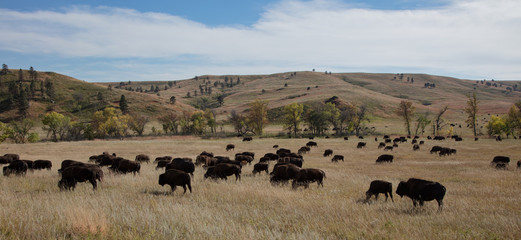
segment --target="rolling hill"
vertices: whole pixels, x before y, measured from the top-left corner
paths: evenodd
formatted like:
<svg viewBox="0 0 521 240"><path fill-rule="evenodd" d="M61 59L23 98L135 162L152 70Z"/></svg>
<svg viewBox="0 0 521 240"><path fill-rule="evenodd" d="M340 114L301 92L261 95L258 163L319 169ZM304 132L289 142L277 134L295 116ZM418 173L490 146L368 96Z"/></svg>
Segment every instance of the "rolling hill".
<svg viewBox="0 0 521 240"><path fill-rule="evenodd" d="M405 100L412 101L418 112L436 112L447 104L449 107L446 117L459 120L463 118L468 94L475 91L479 100L480 114L505 114L513 103L521 99L521 92L515 91L521 83L513 81L483 81L467 80L423 74L389 74L355 73L292 72L267 75L232 75L220 76L208 75L195 77L191 79L174 81L150 81L132 82L90 83L52 72L38 72L37 83L50 79L54 84L56 95L54 102L42 97L37 88L35 96L30 102L29 118L37 118L47 111L54 110L81 119L87 120L93 112L106 106L119 106L120 95L124 94L129 104L130 111L156 118L170 111L193 110L197 108L210 108L217 114L218 120L225 120L233 109L239 112L248 109L248 104L256 99L267 100L271 109L277 109L294 102L303 103L322 102L333 96L337 96L343 100L358 105L366 105L369 113L373 119L396 120L395 110L400 101ZM0 102L5 103L8 93L8 82L13 81L18 82L18 70L0 76ZM7 122L17 118L17 110L1 107L0 121ZM31 81L23 80L23 86L28 87ZM169 103L173 95L176 100L175 104ZM28 70L22 72L29 78ZM221 105L217 96L221 96ZM98 98L101 93L103 100Z"/></svg>

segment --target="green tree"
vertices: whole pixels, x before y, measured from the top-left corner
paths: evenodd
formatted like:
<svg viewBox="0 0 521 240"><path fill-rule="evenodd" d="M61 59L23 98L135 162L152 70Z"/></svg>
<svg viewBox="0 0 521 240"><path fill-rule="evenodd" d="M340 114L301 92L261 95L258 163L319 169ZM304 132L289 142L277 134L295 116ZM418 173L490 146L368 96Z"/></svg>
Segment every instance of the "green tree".
<svg viewBox="0 0 521 240"><path fill-rule="evenodd" d="M22 118L26 118L28 114L29 106L29 99L27 90L26 90L22 88L19 90L19 94L17 98L17 104L18 110Z"/></svg>
<svg viewBox="0 0 521 240"><path fill-rule="evenodd" d="M190 119L191 123L191 131L197 134L202 134L204 133L207 126L207 122L203 111L196 111L194 112L193 112Z"/></svg>
<svg viewBox="0 0 521 240"><path fill-rule="evenodd" d="M355 133L358 137L360 134L361 129L362 131L363 122L368 121L368 119L366 115L367 109L368 108L364 105L361 105L356 111L356 116L353 120L353 127L355 131Z"/></svg>
<svg viewBox="0 0 521 240"><path fill-rule="evenodd" d="M340 135L340 131L341 132L339 127L340 123L340 115L341 117L340 111L336 106L335 104L331 102L327 102L324 107L323 110L325 116L327 121L332 125L336 135Z"/></svg>
<svg viewBox="0 0 521 240"><path fill-rule="evenodd" d="M12 133L13 130L7 125L2 122L0 122L0 143L4 142Z"/></svg>
<svg viewBox="0 0 521 240"><path fill-rule="evenodd" d="M9 127L13 130L10 133L9 138L15 142L16 143L26 143L29 132L34 126L34 121L31 120L26 118L19 122L11 122Z"/></svg>
<svg viewBox="0 0 521 240"><path fill-rule="evenodd" d="M241 114L238 113L234 110L232 110L232 111L228 120L230 120L229 121L238 135L243 135L250 131L248 124L247 126L247 121L246 117Z"/></svg>
<svg viewBox="0 0 521 240"><path fill-rule="evenodd" d="M268 108L268 101L256 99L255 101L249 104L249 111L247 114L248 123L253 131L254 134L258 135L262 135L264 127L268 122L267 116Z"/></svg>
<svg viewBox="0 0 521 240"><path fill-rule="evenodd" d="M129 109L128 108L128 104L126 100L125 95L121 95L120 102L119 100L119 105L120 109L123 114L127 114Z"/></svg>
<svg viewBox="0 0 521 240"><path fill-rule="evenodd" d="M426 112L426 113L418 115L417 120L416 118L415 135L419 135L418 134L420 131L422 136L423 135L425 131L425 129L431 122L432 121L428 119L428 112Z"/></svg>
<svg viewBox="0 0 521 240"><path fill-rule="evenodd" d="M215 133L216 132L217 124L215 113L209 109L208 109L204 112L204 116L206 120L207 124L207 125L210 129L211 133Z"/></svg>
<svg viewBox="0 0 521 240"><path fill-rule="evenodd" d="M323 111L319 109L309 109L305 115L306 116L305 120L309 128L312 132L313 135L320 135L324 134L325 130L328 126L327 119L327 114Z"/></svg>
<svg viewBox="0 0 521 240"><path fill-rule="evenodd" d="M59 140L64 140L65 137L68 132L71 123L70 118L59 113L53 111L53 112L46 113L42 119L42 123L43 125L42 129L47 131L47 135L51 137L52 141L57 142L59 137Z"/></svg>
<svg viewBox="0 0 521 240"><path fill-rule="evenodd" d="M401 101L397 110L396 109L396 114L404 119L404 122L407 132L408 135L411 135L410 122L411 124L411 118L413 114L415 109L412 105L412 102L406 101Z"/></svg>
<svg viewBox="0 0 521 240"><path fill-rule="evenodd" d="M303 121L302 116L304 108L303 104L293 103L292 104L286 105L284 108L284 124L289 131L293 131L293 135L296 137L299 130L299 126L302 121Z"/></svg>
<svg viewBox="0 0 521 240"><path fill-rule="evenodd" d="M18 80L21 84L24 80L23 70L21 69L19 69L18 76Z"/></svg>
<svg viewBox="0 0 521 240"><path fill-rule="evenodd" d="M467 105L465 109L465 111L467 114L467 118L466 122L473 131L474 137L478 136L477 135L477 130L476 132L477 127L477 123L478 103L475 91L472 95L467 95L468 100L467 101Z"/></svg>
<svg viewBox="0 0 521 240"><path fill-rule="evenodd" d="M8 65L4 64L2 64L2 67L1 74L5 75L6 74L9 72L8 67Z"/></svg>
<svg viewBox="0 0 521 240"><path fill-rule="evenodd" d="M52 83L51 79L47 78L45 81L45 88L46 94L49 98L52 103L55 99L55 90L53 82Z"/></svg>
<svg viewBox="0 0 521 240"><path fill-rule="evenodd" d="M517 134L521 134L521 101L520 101L511 106L505 120L506 125L509 135L513 135L517 133Z"/></svg>
<svg viewBox="0 0 521 240"><path fill-rule="evenodd" d="M163 129L163 130L166 134L170 133L174 134L178 134L178 130L180 122L180 118L179 115L173 112L171 112L162 116L158 119L162 125Z"/></svg>

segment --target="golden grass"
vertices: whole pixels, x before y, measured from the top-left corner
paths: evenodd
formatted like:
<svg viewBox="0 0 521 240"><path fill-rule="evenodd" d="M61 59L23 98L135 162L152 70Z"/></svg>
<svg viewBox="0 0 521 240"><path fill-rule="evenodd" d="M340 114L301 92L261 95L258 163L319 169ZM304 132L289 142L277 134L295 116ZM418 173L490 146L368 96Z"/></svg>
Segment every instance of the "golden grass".
<svg viewBox="0 0 521 240"><path fill-rule="evenodd" d="M520 142L516 140L497 142L489 140L454 142L450 140L443 142L428 141L418 152L413 152L410 143L401 144L394 152L395 163L375 166L376 157L385 152L378 149L373 139L366 139L368 146L362 150L356 149L357 140L316 139L319 146L306 155L304 166L324 169L326 173L323 189L312 183L309 189L291 190L290 186L272 186L266 173L253 177L251 173L253 166L243 166L242 181L236 183L233 177L225 181L208 181L203 178L204 170L198 167L192 180L193 193L182 194L182 187L171 195L169 186L161 187L157 182L160 171L156 171L154 164L144 164L139 175L114 175L105 171L105 180L95 192L89 183L79 183L74 192L59 191L57 184L59 177L57 170L61 161L67 159L86 161L90 155L108 151L133 160L136 154L145 153L154 158L158 156L194 157L204 150L228 156L240 151L254 151L257 159L265 153L274 151L272 145L277 144L295 151L306 143L308 139L255 139L251 142L242 142L238 139L201 140L191 137L169 139L124 141L97 141L29 144L24 145L0 144L1 153L19 153L22 159L50 159L54 166L52 171L35 171L24 177L0 177L0 203L0 239L255 239L521 239L521 188L519 182L521 171L514 166L521 153ZM361 202L371 181L377 179L391 181L395 190L399 181L411 177L419 177L440 182L447 188L444 211L438 214L436 202L427 202L423 209L413 209L411 200L394 195L394 203L381 199L368 205ZM494 155L508 155L514 162L507 171L492 169L489 164ZM440 157L429 154L428 150L435 144L458 149L456 156ZM326 148L332 148L336 154L344 154L346 161L335 164L321 155ZM226 152L225 147L229 142L236 145L235 152Z"/></svg>

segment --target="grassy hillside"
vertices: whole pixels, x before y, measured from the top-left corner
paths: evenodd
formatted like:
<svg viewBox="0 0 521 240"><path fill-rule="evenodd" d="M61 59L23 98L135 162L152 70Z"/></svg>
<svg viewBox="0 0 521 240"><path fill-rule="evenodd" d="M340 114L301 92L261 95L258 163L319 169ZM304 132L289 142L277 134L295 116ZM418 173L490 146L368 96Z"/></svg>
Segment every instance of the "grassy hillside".
<svg viewBox="0 0 521 240"><path fill-rule="evenodd" d="M122 94L124 94L127 100L131 112L148 115L152 117L156 117L162 114L166 111L178 111L186 108L191 109L192 107L182 104L172 105L160 98L154 95L131 92L107 87L108 86L83 81L67 76L51 72L38 72L35 84L36 88L34 97L30 100L30 104L28 118L37 119L45 113L49 111L55 111L72 117L76 119L85 120L89 119L94 112L108 106L119 107L119 101ZM19 119L20 116L15 106L8 108L5 104L8 97L8 87L11 81L19 84L19 71L12 71L5 75L0 75L0 103L4 103L0 109L0 121L5 122ZM53 100L44 92L42 95L41 88L42 84L45 91L45 81L51 81L55 90L55 96ZM28 71L23 70L24 78L22 82L23 88L29 88L31 82Z"/></svg>

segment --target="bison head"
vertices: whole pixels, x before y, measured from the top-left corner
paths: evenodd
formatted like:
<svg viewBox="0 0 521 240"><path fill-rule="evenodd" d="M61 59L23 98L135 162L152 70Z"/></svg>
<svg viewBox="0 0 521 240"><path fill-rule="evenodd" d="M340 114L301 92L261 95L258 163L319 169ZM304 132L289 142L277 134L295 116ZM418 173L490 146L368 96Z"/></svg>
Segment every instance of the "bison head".
<svg viewBox="0 0 521 240"><path fill-rule="evenodd" d="M3 175L5 176L9 176L10 174L10 170L6 165L3 169Z"/></svg>
<svg viewBox="0 0 521 240"><path fill-rule="evenodd" d="M401 181L398 186L396 191L396 195L397 193L400 197L404 197L402 196L407 195L407 183L403 181Z"/></svg>
<svg viewBox="0 0 521 240"><path fill-rule="evenodd" d="M162 186L164 186L166 183L165 174L161 174L159 177L159 179L158 184Z"/></svg>

